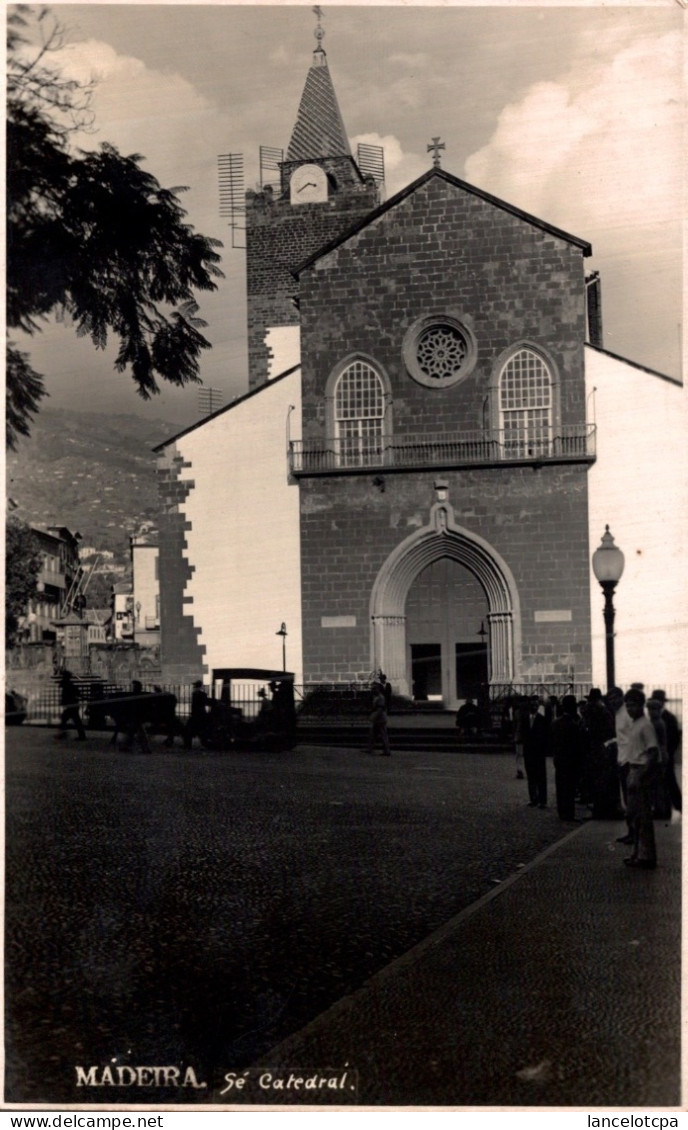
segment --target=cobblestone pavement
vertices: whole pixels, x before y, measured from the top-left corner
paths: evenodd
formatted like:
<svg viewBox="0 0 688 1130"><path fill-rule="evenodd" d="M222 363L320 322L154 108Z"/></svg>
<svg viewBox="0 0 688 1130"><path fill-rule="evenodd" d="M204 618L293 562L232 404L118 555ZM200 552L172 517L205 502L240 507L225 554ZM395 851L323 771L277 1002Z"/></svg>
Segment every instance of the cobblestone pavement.
<svg viewBox="0 0 688 1130"><path fill-rule="evenodd" d="M288 1079L295 1065L328 1064L348 1066L343 1099L371 1106L547 1107L681 1110L681 824L656 822L659 862L656 872L633 872L622 865L629 848L616 843L619 824L588 821L367 982L356 994L342 1000L253 1065L247 1082L253 1095L278 1095L284 1103L299 1101L299 1092L271 1090L272 1082Z"/></svg>
<svg viewBox="0 0 688 1130"><path fill-rule="evenodd" d="M526 808L525 782L515 780L513 759L502 755L406 752L385 760L352 750L300 747L289 753L190 754L156 748L152 756L117 753L103 735L57 743L51 731L25 727L6 730L6 1102L191 1103L218 1099L225 1072L244 1069L365 982L570 831L551 809ZM75 1087L75 1065L192 1065L208 1089Z"/></svg>

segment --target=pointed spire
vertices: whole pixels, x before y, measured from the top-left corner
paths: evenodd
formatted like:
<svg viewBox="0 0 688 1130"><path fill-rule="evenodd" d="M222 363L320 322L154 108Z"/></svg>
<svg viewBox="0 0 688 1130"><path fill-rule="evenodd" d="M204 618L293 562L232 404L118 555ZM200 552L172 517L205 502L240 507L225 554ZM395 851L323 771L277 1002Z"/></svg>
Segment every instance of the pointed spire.
<svg viewBox="0 0 688 1130"><path fill-rule="evenodd" d="M326 54L322 46L325 33L321 25L322 9L317 6L312 9L318 20L314 34L317 42L301 99L296 122L287 152L287 161L302 161L334 156L352 155L327 64Z"/></svg>

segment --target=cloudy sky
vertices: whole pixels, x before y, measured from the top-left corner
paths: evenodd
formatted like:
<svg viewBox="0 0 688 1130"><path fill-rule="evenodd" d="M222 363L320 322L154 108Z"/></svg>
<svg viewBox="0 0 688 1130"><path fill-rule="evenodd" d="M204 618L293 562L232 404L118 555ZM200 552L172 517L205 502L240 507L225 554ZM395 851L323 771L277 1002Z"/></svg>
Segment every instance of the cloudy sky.
<svg viewBox="0 0 688 1130"><path fill-rule="evenodd" d="M681 160L683 8L676 2L654 4L503 6L397 4L324 7L325 51L352 148L361 140L384 145L388 197L431 167L426 143L439 134L446 146L441 163L449 172L592 243L594 255L585 268L601 271L605 348L662 372L680 378L681 260ZM202 358L203 382L230 400L246 390L244 252L233 248L227 222L219 217L217 155L243 153L246 188L257 184L259 145L287 148L315 42L312 4L54 4L50 6L66 29L69 42L56 61L69 76L99 80L93 102L97 131L77 139L84 149L108 140L126 153L142 153L147 168L166 186L189 185L183 200L195 229L223 241L224 279L216 295L200 297L213 349ZM136 395L131 378L112 371L113 349L100 354L65 326L50 326L28 344L34 365L45 374L51 406L142 413L185 425L198 417L196 389L168 390L147 404Z"/></svg>

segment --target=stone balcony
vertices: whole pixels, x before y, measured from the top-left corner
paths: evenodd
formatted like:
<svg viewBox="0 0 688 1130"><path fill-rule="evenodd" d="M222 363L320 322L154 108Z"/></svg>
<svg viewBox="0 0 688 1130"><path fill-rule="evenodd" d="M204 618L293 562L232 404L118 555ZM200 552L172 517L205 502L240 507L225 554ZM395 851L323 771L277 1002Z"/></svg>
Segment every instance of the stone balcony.
<svg viewBox="0 0 688 1130"><path fill-rule="evenodd" d="M338 474L352 474L376 470L392 471L450 469L572 463L593 463L596 457L595 446L596 428L594 424L560 426L552 436L538 435L529 439L521 435L507 436L498 430L455 433L404 434L398 437L361 437L290 441L288 454L290 473L295 477Z"/></svg>

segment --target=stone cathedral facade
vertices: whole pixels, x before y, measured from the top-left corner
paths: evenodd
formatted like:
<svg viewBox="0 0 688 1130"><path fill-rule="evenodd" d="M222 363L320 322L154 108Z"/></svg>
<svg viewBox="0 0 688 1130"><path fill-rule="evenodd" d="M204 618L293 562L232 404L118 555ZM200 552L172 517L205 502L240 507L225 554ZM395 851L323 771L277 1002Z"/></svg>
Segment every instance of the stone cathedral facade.
<svg viewBox="0 0 688 1130"><path fill-rule="evenodd" d="M160 446L159 464L163 509L160 526L161 640L164 675L169 682L210 677L213 667L280 665L279 627L286 624L288 668L304 683L358 681L382 667L397 692L455 707L476 684L603 682L600 598L589 561L607 522L629 559L628 594L635 606L649 591L659 492L681 488L680 385L603 350L598 288L585 277L589 243L462 181L440 166L437 146L427 172L388 201L352 156L324 52L318 42L276 188L246 194L248 394ZM651 397L661 436L666 463L654 476L618 446L646 397ZM652 675L669 680L674 644L664 639ZM663 618L680 594L671 580ZM634 515L639 501L648 517L641 531ZM640 618L625 623L631 642ZM649 568L638 571L637 548Z"/></svg>

